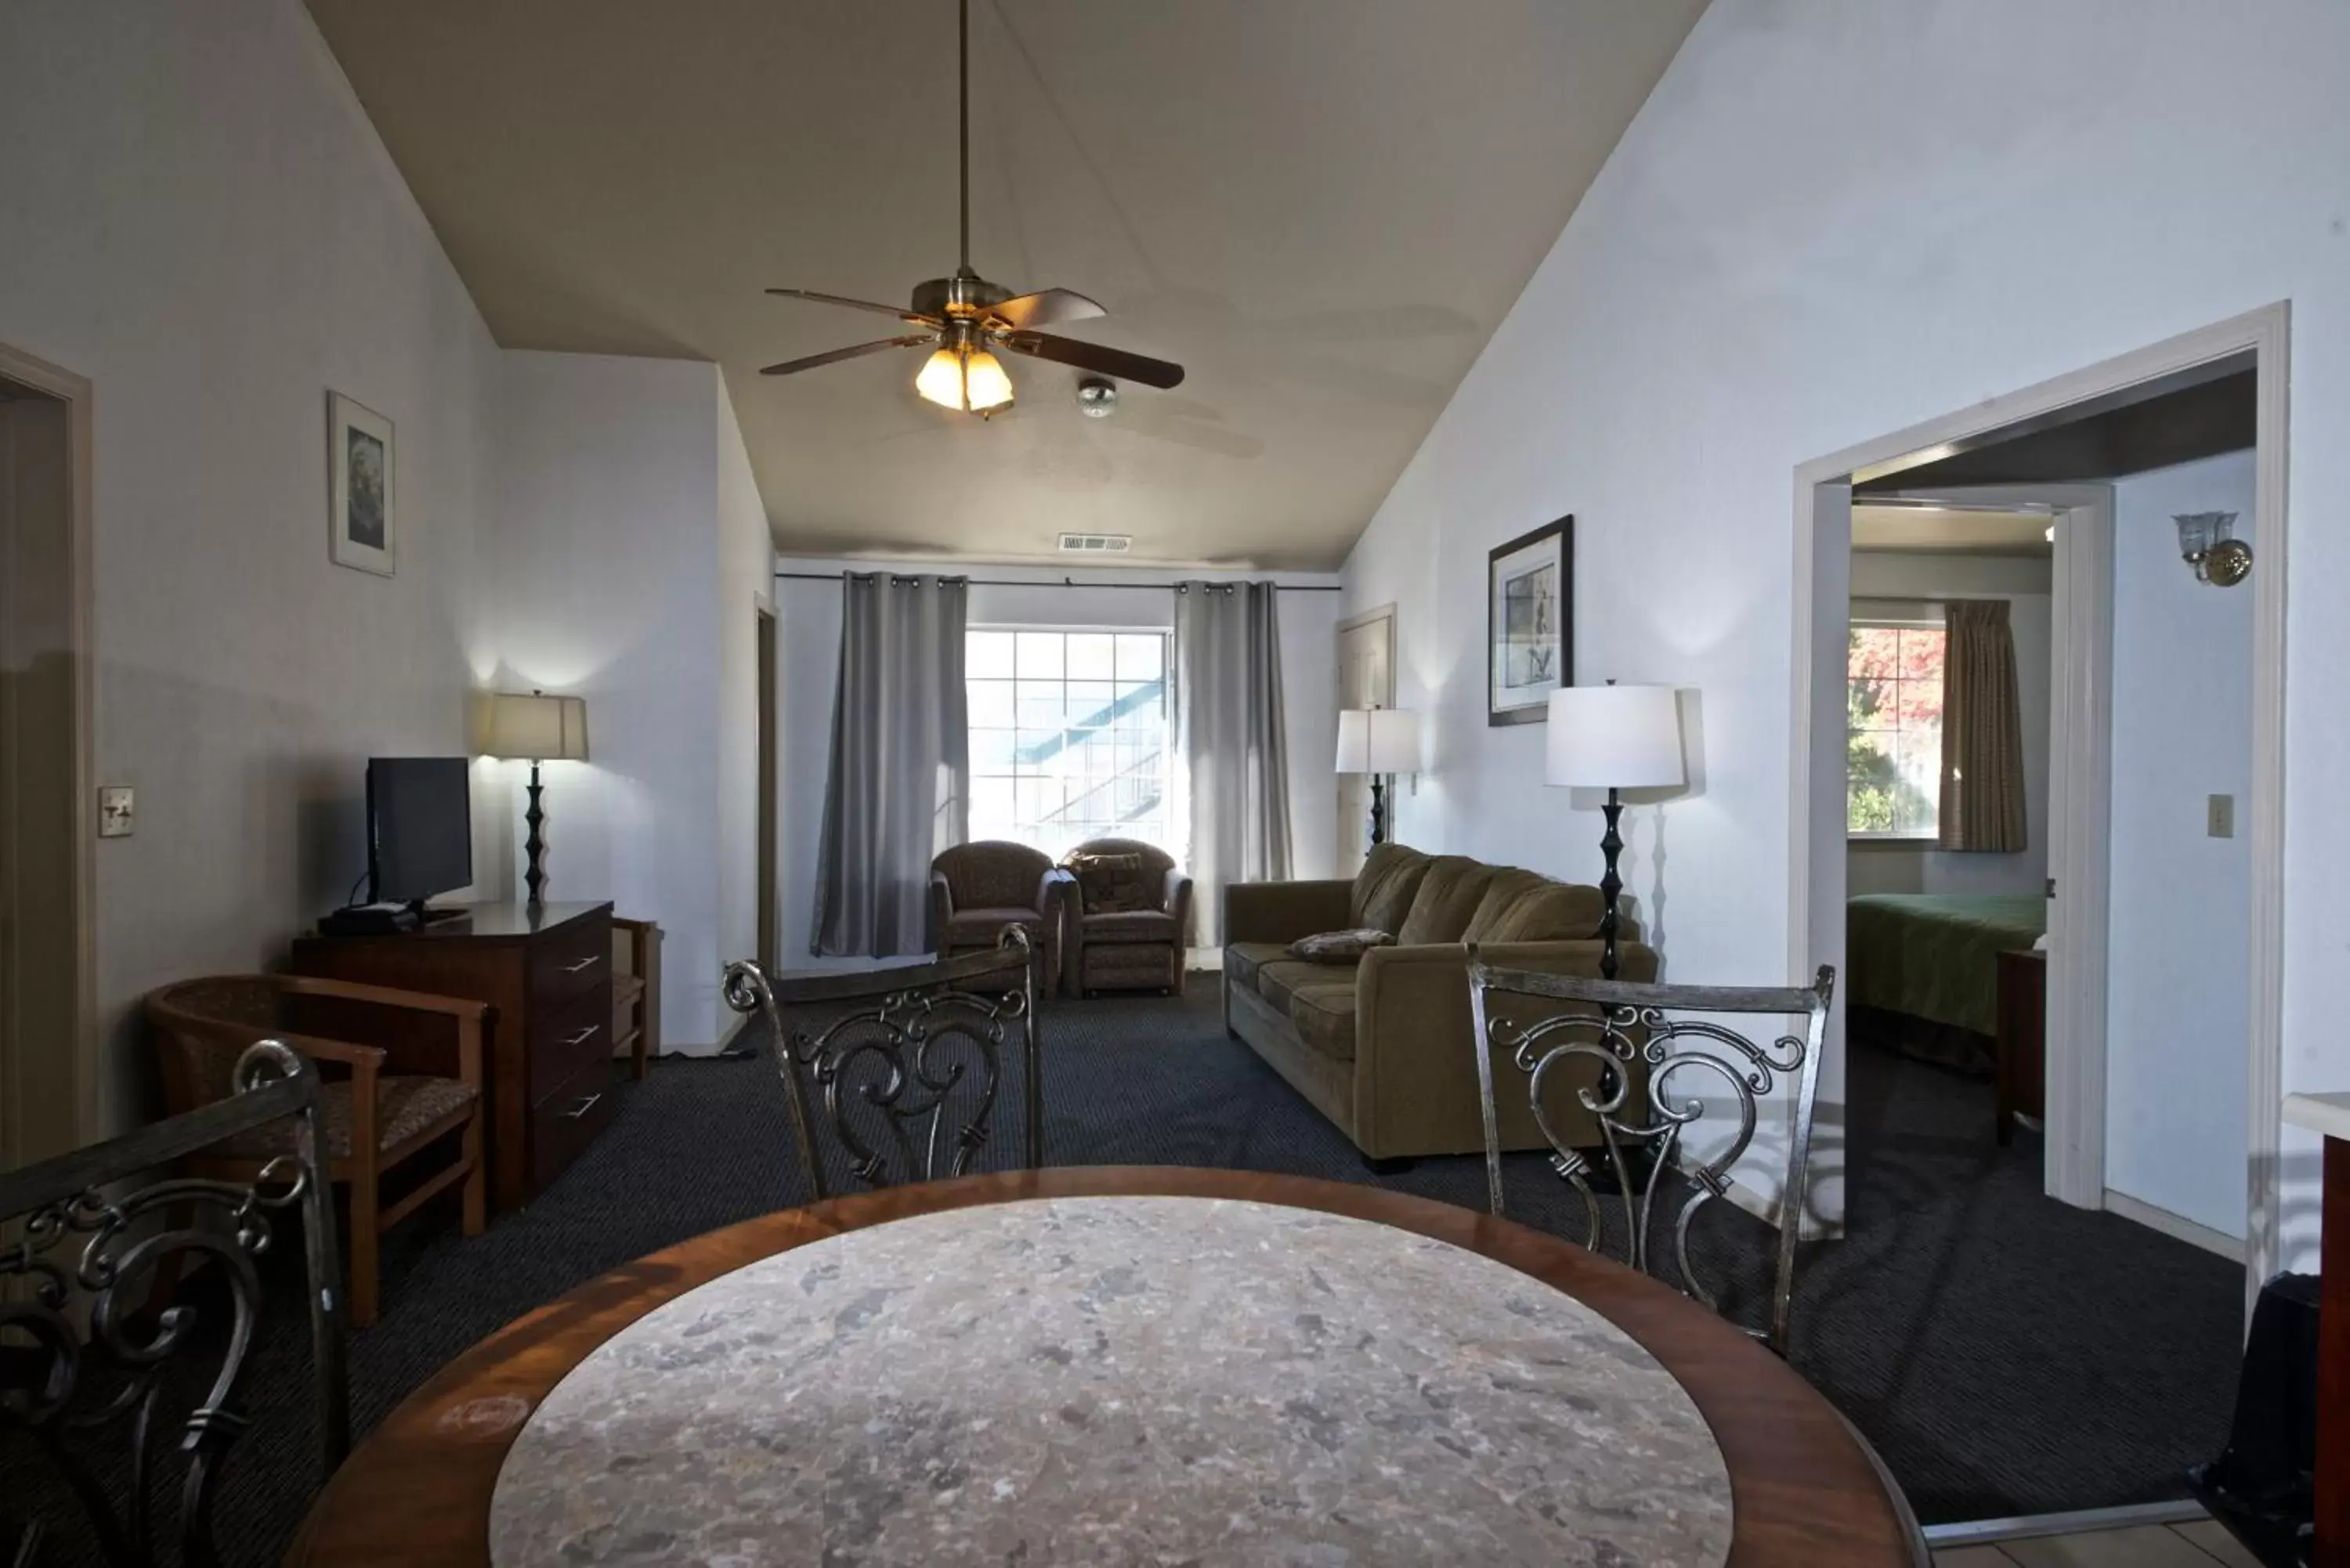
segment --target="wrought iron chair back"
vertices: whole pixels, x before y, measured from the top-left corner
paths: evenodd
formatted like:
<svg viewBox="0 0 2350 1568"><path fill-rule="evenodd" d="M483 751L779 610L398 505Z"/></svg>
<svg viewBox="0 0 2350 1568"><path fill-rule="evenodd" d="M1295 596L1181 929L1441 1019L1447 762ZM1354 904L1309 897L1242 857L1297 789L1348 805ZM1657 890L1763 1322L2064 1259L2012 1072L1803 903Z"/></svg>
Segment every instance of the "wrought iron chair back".
<svg viewBox="0 0 2350 1568"><path fill-rule="evenodd" d="M1024 1164L1030 1169L1042 1165L1042 1087L1033 944L1025 929L1012 925L995 949L917 965L854 972L773 977L749 960L728 965L723 994L736 1012L763 1018L809 1189L817 1199L833 1195L827 1147L817 1133L821 1125L845 1158L850 1177L869 1188L967 1174L988 1140L1004 1073L1007 1039L1017 1034L1024 1128Z"/></svg>
<svg viewBox="0 0 2350 1568"><path fill-rule="evenodd" d="M1599 1250L1603 1231L1600 1196L1592 1183L1595 1153L1621 1197L1627 1263L1663 1279L1652 1237L1659 1220L1669 1226L1670 1255L1682 1291L1718 1311L1718 1295L1700 1280L1688 1257L1690 1222L1702 1205L1727 1193L1732 1169L1755 1142L1765 1100L1787 1118L1768 1326L1753 1333L1783 1356L1788 1345L1796 1246L1804 1213L1824 1027L1833 995L1834 971L1823 965L1811 987L1738 988L1636 983L1491 967L1480 961L1471 945L1470 987L1476 1039L1495 1048L1475 1051L1482 1108L1491 1211L1503 1214L1494 1056L1504 1054L1522 1074L1535 1120L1553 1147L1550 1164L1584 1201L1587 1247ZM1575 1091L1600 1125L1604 1147L1596 1151L1568 1147L1557 1137L1545 1108L1546 1079L1570 1063L1594 1063L1607 1068L1646 1063L1646 1093L1634 1093L1629 1071L1603 1071L1596 1086ZM1718 1151L1692 1164L1684 1132L1720 1110L1735 1116L1734 1133ZM1803 1023L1762 1044L1719 1020L1721 1015L1773 1015ZM1689 1192L1669 1214L1657 1212L1657 1198L1676 1169Z"/></svg>
<svg viewBox="0 0 2350 1568"><path fill-rule="evenodd" d="M237 1404L263 1300L255 1258L270 1246L270 1214L291 1210L301 1215L323 1482L348 1448L342 1298L315 1067L280 1042L262 1040L234 1061L231 1096L127 1136L0 1176L0 1471L29 1464L56 1482L57 1511L11 1518L32 1504L31 1470L0 1500L0 1563L39 1563L86 1533L110 1568L174 1560L192 1568L215 1568L211 1511L221 1468L247 1421ZM273 1161L253 1183L165 1178L124 1192L120 1189L213 1144L286 1116L296 1120L296 1152ZM182 1393L200 1385L180 1428L177 1522L159 1521L152 1495L165 1485L152 1439ZM176 1287L184 1263L210 1262L228 1303L216 1323L180 1293L151 1314L159 1286Z"/></svg>

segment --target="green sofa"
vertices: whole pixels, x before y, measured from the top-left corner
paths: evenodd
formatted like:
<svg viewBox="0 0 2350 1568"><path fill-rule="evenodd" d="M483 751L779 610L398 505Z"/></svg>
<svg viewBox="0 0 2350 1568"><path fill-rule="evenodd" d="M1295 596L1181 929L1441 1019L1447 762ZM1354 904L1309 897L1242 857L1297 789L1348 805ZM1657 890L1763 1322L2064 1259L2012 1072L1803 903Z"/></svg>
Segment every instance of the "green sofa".
<svg viewBox="0 0 2350 1568"><path fill-rule="evenodd" d="M1383 1160L1481 1151L1483 1141L1467 979L1467 942L1491 965L1597 976L1602 897L1596 888L1562 883L1525 871L1387 844L1374 849L1356 878L1234 885L1224 888L1224 1023L1352 1139L1367 1158ZM1579 1147L1601 1143L1597 1124L1575 1100L1574 1090L1596 1082L1597 1064L1553 1074L1546 1103L1565 1142ZM1397 945L1372 949L1352 964L1310 963L1290 956L1289 943L1315 933L1365 927L1393 932ZM1505 1092L1516 1075L1505 1059L1498 1062L1502 1142L1507 1149L1547 1147L1523 1095ZM1646 982L1657 975L1657 954L1640 942L1638 924L1626 916L1620 922L1618 979Z"/></svg>

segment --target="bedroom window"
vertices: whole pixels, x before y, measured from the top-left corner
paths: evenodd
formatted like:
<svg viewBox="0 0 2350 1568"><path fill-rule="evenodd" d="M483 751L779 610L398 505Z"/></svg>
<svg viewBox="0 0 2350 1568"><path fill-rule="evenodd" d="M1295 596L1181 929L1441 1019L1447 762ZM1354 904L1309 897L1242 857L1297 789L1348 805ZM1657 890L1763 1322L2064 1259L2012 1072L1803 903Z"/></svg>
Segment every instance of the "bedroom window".
<svg viewBox="0 0 2350 1568"><path fill-rule="evenodd" d="M1055 857L1088 838L1116 834L1169 846L1170 759L1166 680L1169 636L1166 632L1026 628L974 628L966 633L966 677L972 794L969 829L972 839L1000 838L1029 844Z"/></svg>
<svg viewBox="0 0 2350 1568"><path fill-rule="evenodd" d="M1850 837L1869 840L1931 840L1938 835L1944 661L1948 632L1939 623L1856 621L1850 626L1848 664L1847 826Z"/></svg>

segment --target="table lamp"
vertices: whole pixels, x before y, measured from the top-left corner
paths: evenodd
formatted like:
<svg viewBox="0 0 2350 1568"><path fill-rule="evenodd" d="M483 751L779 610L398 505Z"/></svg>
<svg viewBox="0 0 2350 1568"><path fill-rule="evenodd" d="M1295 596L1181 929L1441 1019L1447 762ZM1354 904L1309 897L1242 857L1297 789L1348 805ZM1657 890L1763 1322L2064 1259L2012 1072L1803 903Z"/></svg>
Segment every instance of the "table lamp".
<svg viewBox="0 0 2350 1568"><path fill-rule="evenodd" d="M525 882L529 907L542 907L545 884L542 794L539 765L545 760L588 761L588 752L584 699L577 696L550 696L536 691L527 693L497 693L493 698L485 754L495 758L529 760Z"/></svg>
<svg viewBox="0 0 2350 1568"><path fill-rule="evenodd" d="M1369 774L1371 794L1370 842L1374 846L1386 842L1387 816L1385 778L1398 773L1418 772L1421 764L1418 714L1409 711L1374 708L1340 711L1336 770L1339 774Z"/></svg>
<svg viewBox="0 0 2350 1568"><path fill-rule="evenodd" d="M1613 981L1617 975L1618 900L1622 886L1617 868L1621 848L1619 790L1680 786L1685 781L1676 691L1666 686L1618 686L1611 682L1604 686L1563 688L1550 694L1547 710L1546 784L1559 787L1605 788L1604 876L1600 885L1605 902L1599 935L1603 942L1601 977Z"/></svg>

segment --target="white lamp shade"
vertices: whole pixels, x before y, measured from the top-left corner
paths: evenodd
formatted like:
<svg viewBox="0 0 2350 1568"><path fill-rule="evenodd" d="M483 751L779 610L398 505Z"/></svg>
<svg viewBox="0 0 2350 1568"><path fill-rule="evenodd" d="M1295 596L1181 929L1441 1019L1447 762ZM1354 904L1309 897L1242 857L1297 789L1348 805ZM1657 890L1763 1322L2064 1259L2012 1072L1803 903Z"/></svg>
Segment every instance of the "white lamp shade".
<svg viewBox="0 0 2350 1568"><path fill-rule="evenodd" d="M493 757L534 760L588 760L588 752L584 698L574 696L552 696L540 693L496 693L493 699L485 754Z"/></svg>
<svg viewBox="0 0 2350 1568"><path fill-rule="evenodd" d="M1336 773L1381 774L1416 772L1421 767L1419 717L1414 711L1388 709L1340 711L1336 769Z"/></svg>
<svg viewBox="0 0 2350 1568"><path fill-rule="evenodd" d="M1685 780L1676 691L1669 686L1607 686L1565 687L1550 694L1547 711L1546 782L1553 786L1628 789L1681 786Z"/></svg>

